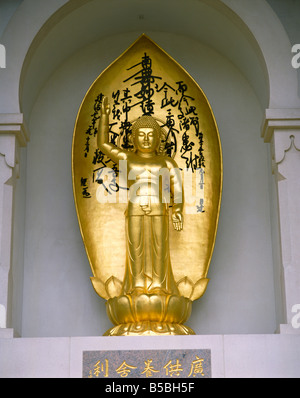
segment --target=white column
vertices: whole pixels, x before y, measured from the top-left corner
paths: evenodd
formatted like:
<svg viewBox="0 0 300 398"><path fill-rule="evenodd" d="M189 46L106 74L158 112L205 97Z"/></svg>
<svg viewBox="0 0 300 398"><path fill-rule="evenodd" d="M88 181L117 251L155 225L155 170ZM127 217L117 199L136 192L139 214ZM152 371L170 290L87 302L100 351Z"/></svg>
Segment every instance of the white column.
<svg viewBox="0 0 300 398"><path fill-rule="evenodd" d="M5 328L10 327L11 309L12 285L10 279L12 259L12 244L13 222L13 217L14 187L19 174L18 155L20 145L25 145L27 140L23 125L23 116L20 114L0 114L0 328Z"/></svg>
<svg viewBox="0 0 300 398"><path fill-rule="evenodd" d="M277 188L277 198L280 242L281 262L282 297L283 301L282 306L285 313L285 324L278 325L280 333L300 333L300 109L290 109L274 110L267 110L263 133L265 141L271 143L273 171Z"/></svg>

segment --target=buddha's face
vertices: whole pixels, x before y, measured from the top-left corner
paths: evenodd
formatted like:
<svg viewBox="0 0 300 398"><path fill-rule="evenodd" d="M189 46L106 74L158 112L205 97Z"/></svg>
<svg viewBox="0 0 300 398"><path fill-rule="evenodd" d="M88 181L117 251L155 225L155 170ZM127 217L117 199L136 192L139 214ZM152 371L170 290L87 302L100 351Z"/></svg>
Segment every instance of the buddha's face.
<svg viewBox="0 0 300 398"><path fill-rule="evenodd" d="M155 152L158 146L158 134L156 130L152 128L148 128L140 127L137 131L135 135L135 145L137 150L141 152L148 153Z"/></svg>

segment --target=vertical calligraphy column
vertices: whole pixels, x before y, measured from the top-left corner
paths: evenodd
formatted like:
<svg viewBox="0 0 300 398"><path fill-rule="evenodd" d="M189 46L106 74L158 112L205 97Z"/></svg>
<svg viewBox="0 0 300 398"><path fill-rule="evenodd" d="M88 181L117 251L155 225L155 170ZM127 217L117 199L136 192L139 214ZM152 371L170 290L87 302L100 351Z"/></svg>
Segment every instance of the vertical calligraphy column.
<svg viewBox="0 0 300 398"><path fill-rule="evenodd" d="M264 131L264 137L266 142L271 142L273 170L277 193L278 220L281 264L279 271L278 280L280 281L282 290L282 299L283 321L286 323L279 326L280 333L300 333L300 318L298 313L300 312L300 172L300 109L297 110L267 110L267 116Z"/></svg>
<svg viewBox="0 0 300 398"><path fill-rule="evenodd" d="M11 311L12 289L11 273L12 255L13 250L12 245L14 191L16 179L18 178L18 154L20 145L25 145L27 140L23 128L23 118L21 114L0 114L0 329L6 328L11 326Z"/></svg>

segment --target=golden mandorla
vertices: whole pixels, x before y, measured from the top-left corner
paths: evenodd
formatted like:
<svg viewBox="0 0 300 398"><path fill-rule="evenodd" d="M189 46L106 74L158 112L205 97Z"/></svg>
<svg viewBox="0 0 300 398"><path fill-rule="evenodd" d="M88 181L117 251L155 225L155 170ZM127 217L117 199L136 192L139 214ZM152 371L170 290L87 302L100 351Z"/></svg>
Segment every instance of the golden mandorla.
<svg viewBox="0 0 300 398"><path fill-rule="evenodd" d="M222 183L222 160L220 140L216 123L208 101L201 89L185 70L149 38L143 34L129 49L100 74L88 91L80 107L74 131L72 153L72 167L74 198L81 232L93 274L92 283L96 292L107 301L107 313L114 326L105 335L194 334L192 330L184 325L191 313L192 302L204 294L209 280L207 276L215 241L220 208Z"/></svg>

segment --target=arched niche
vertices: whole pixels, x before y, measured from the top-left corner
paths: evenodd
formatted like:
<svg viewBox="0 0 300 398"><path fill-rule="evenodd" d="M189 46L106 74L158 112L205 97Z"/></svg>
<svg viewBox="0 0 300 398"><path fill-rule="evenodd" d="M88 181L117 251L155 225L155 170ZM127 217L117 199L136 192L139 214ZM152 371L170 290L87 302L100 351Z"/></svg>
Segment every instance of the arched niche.
<svg viewBox="0 0 300 398"><path fill-rule="evenodd" d="M119 0L108 2L85 0L72 1L58 0L33 7L30 1L24 0L18 8L2 36L2 42L9 51L9 66L0 77L2 90L7 93L6 100L0 103L1 113L12 113L27 112L45 78L67 57L79 48L102 37L106 37L123 32L136 31L142 33L153 31L173 32L197 39L222 53L240 68L247 77L256 91L264 108L288 107L292 103L295 107L295 100L299 102L297 95L297 74L290 66L290 45L287 35L277 17L266 1L252 2L227 0L223 1L217 0L187 1L183 4L182 0L152 3L148 1L142 2L131 1L126 4ZM30 21L27 25L21 22L25 20ZM88 25L82 22L88 20ZM33 82L30 76L34 76Z"/></svg>
<svg viewBox="0 0 300 398"><path fill-rule="evenodd" d="M98 74L118 56L142 33L146 33L181 64L197 81L207 95L215 112L221 135L224 159L224 191L219 234L211 272L212 288L194 311L193 327L199 333L222 333L271 332L274 325L274 309L272 285L272 262L269 220L264 216L269 213L267 149L258 135L265 108L287 106L296 97L295 76L287 66L287 39L284 31L272 10L263 0L252 9L249 2L242 7L235 1L179 1L151 2L93 1L59 1L33 10L30 2L24 0L4 34L11 49L14 68L7 73L3 88L10 94L8 102L1 101L2 112L13 113L23 112L31 137L27 150L27 159L23 163L26 185L20 193L26 202L24 232L24 295L22 328L25 336L39 336L101 333L108 329L104 307L93 294L89 279L90 273L79 232L72 198L69 145L77 111L84 94ZM34 23L25 30L20 23L21 18L35 12ZM283 55L274 62L274 53L267 46L275 40ZM250 314L244 324L243 305L250 300ZM19 33L19 42L13 42L12 29ZM254 312L261 298L265 303L259 312ZM267 27L257 22L268 16ZM259 278L261 285L257 296L255 283ZM58 319L65 320L58 322L51 330L50 323ZM257 248L264 253L258 263ZM253 152L256 165L252 168ZM225 293L228 301L221 301ZM268 284L269 289L265 289L264 282Z"/></svg>

